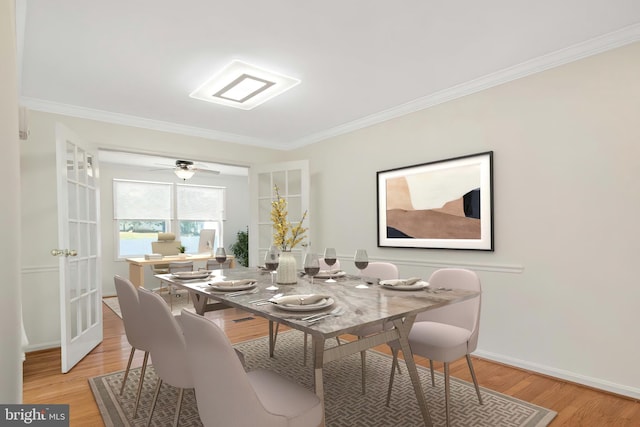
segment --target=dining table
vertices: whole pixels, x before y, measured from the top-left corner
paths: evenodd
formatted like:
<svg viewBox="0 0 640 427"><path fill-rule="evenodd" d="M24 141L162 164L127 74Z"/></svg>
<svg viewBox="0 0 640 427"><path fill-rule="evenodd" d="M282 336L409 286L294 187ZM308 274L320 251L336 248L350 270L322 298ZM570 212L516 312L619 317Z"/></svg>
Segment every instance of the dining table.
<svg viewBox="0 0 640 427"><path fill-rule="evenodd" d="M408 340L408 334L419 313L476 297L480 293L468 290L433 288L421 280L422 286L387 286L376 279L350 275L343 272L336 272L334 276L335 283L329 283L317 278L312 282L301 271L296 284L277 284L278 290L268 290L271 284L270 272L256 267L238 267L233 269L215 270L194 278L179 278L169 273L155 276L189 292L196 312L202 314L211 310L234 307L267 319L269 323L269 355L273 357L276 338L274 325L282 324L309 334L312 338L313 373L315 393L324 400L323 366L328 363L382 344L398 340L406 365L425 426L433 426L424 393ZM342 335L355 333L364 327L377 331L368 336L331 346L324 344ZM313 296L318 302L307 307L302 304L275 304L285 297L306 298ZM328 316L316 321L305 320L312 314L323 314ZM381 326L376 328L368 328L373 325Z"/></svg>

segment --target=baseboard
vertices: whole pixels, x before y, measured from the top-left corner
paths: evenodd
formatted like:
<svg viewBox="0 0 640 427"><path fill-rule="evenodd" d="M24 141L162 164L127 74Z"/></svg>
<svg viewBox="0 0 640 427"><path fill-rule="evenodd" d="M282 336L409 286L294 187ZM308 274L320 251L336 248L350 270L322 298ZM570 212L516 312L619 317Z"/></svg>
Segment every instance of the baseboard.
<svg viewBox="0 0 640 427"><path fill-rule="evenodd" d="M574 373L574 372L554 368L544 365L533 363L523 360L483 351L476 351L472 355L492 361L519 368L585 386L599 390L631 398L636 400L640 399L640 388L632 387L615 383L597 378L590 377Z"/></svg>
<svg viewBox="0 0 640 427"><path fill-rule="evenodd" d="M29 345L25 347L24 351L28 356L28 353L43 350L48 350L53 348L57 348L61 347L61 342L59 341L51 341L53 342L48 342L42 343L35 345Z"/></svg>

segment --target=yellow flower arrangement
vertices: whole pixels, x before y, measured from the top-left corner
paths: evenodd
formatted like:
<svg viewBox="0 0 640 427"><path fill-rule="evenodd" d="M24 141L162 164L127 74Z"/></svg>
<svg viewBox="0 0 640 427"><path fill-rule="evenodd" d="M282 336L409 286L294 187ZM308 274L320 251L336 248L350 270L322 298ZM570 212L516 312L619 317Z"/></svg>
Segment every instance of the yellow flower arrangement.
<svg viewBox="0 0 640 427"><path fill-rule="evenodd" d="M295 226L289 222L287 218L288 214L286 200L280 196L278 187L274 186L276 199L271 202L272 207L271 214L271 219L273 224L274 234L273 236L274 244L283 251L289 251L304 240L307 228L302 227L303 221L306 219L307 211L305 211L300 221Z"/></svg>

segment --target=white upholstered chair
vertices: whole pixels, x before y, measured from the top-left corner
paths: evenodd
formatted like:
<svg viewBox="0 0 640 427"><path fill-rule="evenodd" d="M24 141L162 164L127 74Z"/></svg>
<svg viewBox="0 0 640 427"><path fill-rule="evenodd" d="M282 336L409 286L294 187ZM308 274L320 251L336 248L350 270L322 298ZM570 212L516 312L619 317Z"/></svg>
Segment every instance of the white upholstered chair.
<svg viewBox="0 0 640 427"><path fill-rule="evenodd" d="M150 425L157 400L162 384L166 383L179 389L177 405L174 420L174 426L178 425L183 395L185 388L193 388L193 382L191 373L188 363L185 363L186 357L186 350L184 336L178 319L172 315L169 307L160 295L142 288L138 288L138 293L143 320L149 341L149 349L155 371L159 378L154 395L147 424Z"/></svg>
<svg viewBox="0 0 640 427"><path fill-rule="evenodd" d="M192 312L183 310L181 315L187 350L187 365L191 368L200 418L205 426L241 427L250 426L271 427L318 426L322 424L323 414L323 403L314 393L268 370L257 370L245 372L231 344L222 330L210 320Z"/></svg>
<svg viewBox="0 0 640 427"><path fill-rule="evenodd" d="M361 276L363 277L381 280L387 280L398 279L399 275L398 269L395 264L387 262L370 262L365 269L361 270ZM354 334L358 336L359 339L364 337L381 331L386 326L377 324L364 327L357 330ZM364 395L366 388L366 349L361 352L361 372L362 392ZM399 368L399 364L394 363L395 366Z"/></svg>
<svg viewBox="0 0 640 427"><path fill-rule="evenodd" d="M435 385L433 374L433 360L444 362L445 403L447 426L450 422L450 410L449 363L463 357L466 357L480 405L482 402L480 391L470 355L476 349L478 340L481 303L481 295L468 300L420 313L417 317L408 337L410 346L413 353L430 359L432 385ZM481 292L480 280L475 272L465 269L448 268L435 271L429 279L430 286L434 288L454 288L472 290ZM392 368L387 399L387 406L390 400L394 373ZM398 348L394 346L394 362L396 362Z"/></svg>
<svg viewBox="0 0 640 427"><path fill-rule="evenodd" d="M138 293L134 285L127 279L115 274L114 281L126 336L129 343L132 347L125 372L120 393L122 395L128 376L135 351L138 350L144 351L144 355L136 397L133 418L136 417L145 374L149 355L149 340L140 308Z"/></svg>

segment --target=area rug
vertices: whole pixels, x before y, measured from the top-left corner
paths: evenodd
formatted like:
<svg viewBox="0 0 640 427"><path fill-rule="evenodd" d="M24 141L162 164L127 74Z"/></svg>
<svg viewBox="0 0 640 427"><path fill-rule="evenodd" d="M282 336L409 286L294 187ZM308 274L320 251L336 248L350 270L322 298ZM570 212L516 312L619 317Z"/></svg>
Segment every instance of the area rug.
<svg viewBox="0 0 640 427"><path fill-rule="evenodd" d="M406 368L402 365L402 374L396 376L390 408L385 406L386 393L392 358L377 351L369 351L367 359L367 386L366 395L361 395L360 356L356 354L324 365L326 427L355 426L368 427L377 426L397 426L408 427L424 425ZM556 416L555 412L484 388L480 389L485 403L480 406L472 383L451 378L451 426L495 427L544 427ZM145 425L157 379L152 369L147 370L137 419L131 419L140 369L133 369L122 397L119 394L124 371L91 378L89 382L106 426L140 426ZM244 353L248 370L262 368L277 372L313 391L312 368L302 365L302 332L293 330L279 334L275 357L268 358L268 341L266 337L239 343L235 347ZM436 372L436 387L431 386L429 370L419 366L418 370L425 392L434 426L445 426L443 376ZM152 425L157 426L171 425L177 398L177 389L163 384L154 415ZM185 394L180 420L180 426L201 426L197 411L193 390L188 390Z"/></svg>

